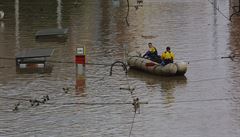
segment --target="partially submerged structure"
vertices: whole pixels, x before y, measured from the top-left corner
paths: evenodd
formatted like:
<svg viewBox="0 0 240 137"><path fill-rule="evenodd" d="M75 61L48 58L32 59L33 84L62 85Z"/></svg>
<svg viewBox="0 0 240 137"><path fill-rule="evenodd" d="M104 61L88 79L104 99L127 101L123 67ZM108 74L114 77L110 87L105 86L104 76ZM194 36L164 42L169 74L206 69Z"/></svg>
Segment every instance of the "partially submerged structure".
<svg viewBox="0 0 240 137"><path fill-rule="evenodd" d="M55 49L46 48L48 49L25 49L21 51L16 54L16 67L17 71L30 70L47 70L50 68L46 65L47 57L53 56L52 55Z"/></svg>
<svg viewBox="0 0 240 137"><path fill-rule="evenodd" d="M50 29L45 29L37 31L35 35L36 40L41 41L66 41L67 37L68 29L66 28L61 29L57 28L48 28Z"/></svg>

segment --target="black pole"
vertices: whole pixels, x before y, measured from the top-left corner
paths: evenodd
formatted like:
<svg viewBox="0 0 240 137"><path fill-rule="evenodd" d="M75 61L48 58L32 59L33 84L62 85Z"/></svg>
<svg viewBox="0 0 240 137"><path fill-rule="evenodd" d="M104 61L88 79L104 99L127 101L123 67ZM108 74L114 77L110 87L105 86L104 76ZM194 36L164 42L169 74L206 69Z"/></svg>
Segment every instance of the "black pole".
<svg viewBox="0 0 240 137"><path fill-rule="evenodd" d="M240 12L240 0L239 1L239 11L237 12Z"/></svg>
<svg viewBox="0 0 240 137"><path fill-rule="evenodd" d="M127 14L125 18L127 25L128 27L129 25L128 21L129 9L129 0L127 0L128 9L127 10Z"/></svg>

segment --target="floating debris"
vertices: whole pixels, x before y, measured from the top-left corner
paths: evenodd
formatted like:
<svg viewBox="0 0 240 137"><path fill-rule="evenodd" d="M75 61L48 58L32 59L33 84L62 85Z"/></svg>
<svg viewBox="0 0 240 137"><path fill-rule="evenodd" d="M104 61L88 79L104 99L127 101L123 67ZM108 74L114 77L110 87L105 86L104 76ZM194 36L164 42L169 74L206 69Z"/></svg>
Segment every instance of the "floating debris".
<svg viewBox="0 0 240 137"><path fill-rule="evenodd" d="M41 104L45 104L46 101L50 100L49 96L47 94L45 97L44 95L41 99L43 100L34 99L30 99L29 101L31 104L31 106L39 106Z"/></svg>
<svg viewBox="0 0 240 137"><path fill-rule="evenodd" d="M62 88L65 93L68 93L70 90L70 88L68 87L64 88Z"/></svg>
<svg viewBox="0 0 240 137"><path fill-rule="evenodd" d="M137 0L137 4L143 4L143 0Z"/></svg>
<svg viewBox="0 0 240 137"><path fill-rule="evenodd" d="M126 85L122 86L121 85L120 90L128 90L132 91L135 90L135 86L130 86L132 85L124 86Z"/></svg>
<svg viewBox="0 0 240 137"><path fill-rule="evenodd" d="M20 102L18 102L18 103L14 105L13 111L18 111L19 110L18 106L19 108Z"/></svg>
<svg viewBox="0 0 240 137"><path fill-rule="evenodd" d="M44 103L49 100L49 96L47 95L45 96L44 96L40 99L42 99L42 103Z"/></svg>
<svg viewBox="0 0 240 137"><path fill-rule="evenodd" d="M138 10L138 6L136 5L134 6L136 10Z"/></svg>
<svg viewBox="0 0 240 137"><path fill-rule="evenodd" d="M144 35L140 36L146 39L152 39L157 37L159 36L146 35Z"/></svg>
<svg viewBox="0 0 240 137"><path fill-rule="evenodd" d="M50 100L49 96L47 95L45 96L44 97L48 100Z"/></svg>
<svg viewBox="0 0 240 137"><path fill-rule="evenodd" d="M31 98L29 101L31 104L31 106L38 106L39 105L39 101L35 99L32 100Z"/></svg>
<svg viewBox="0 0 240 137"><path fill-rule="evenodd" d="M133 101L132 105L134 106L134 111L136 114L137 110L140 115L140 107L139 98L134 98Z"/></svg>

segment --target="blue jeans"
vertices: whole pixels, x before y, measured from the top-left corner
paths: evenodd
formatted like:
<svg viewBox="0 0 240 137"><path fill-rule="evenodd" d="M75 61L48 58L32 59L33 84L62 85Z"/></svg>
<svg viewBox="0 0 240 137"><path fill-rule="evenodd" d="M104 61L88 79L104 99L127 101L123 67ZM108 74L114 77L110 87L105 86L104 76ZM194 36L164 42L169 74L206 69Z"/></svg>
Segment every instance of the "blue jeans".
<svg viewBox="0 0 240 137"><path fill-rule="evenodd" d="M170 63L173 63L173 60L169 59L164 59L166 60L163 60L161 64L164 65L166 65Z"/></svg>
<svg viewBox="0 0 240 137"><path fill-rule="evenodd" d="M158 54L152 53L149 51L147 51L144 55L143 57L145 58L145 57L150 60L155 62L160 63L162 62L160 56L156 55Z"/></svg>

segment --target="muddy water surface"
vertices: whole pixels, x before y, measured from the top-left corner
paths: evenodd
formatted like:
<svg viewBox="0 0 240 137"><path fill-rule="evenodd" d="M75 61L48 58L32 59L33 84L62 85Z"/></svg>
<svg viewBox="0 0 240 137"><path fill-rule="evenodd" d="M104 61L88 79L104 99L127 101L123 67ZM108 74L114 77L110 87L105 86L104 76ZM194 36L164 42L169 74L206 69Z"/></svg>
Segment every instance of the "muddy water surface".
<svg viewBox="0 0 240 137"><path fill-rule="evenodd" d="M125 18L127 11L126 1L102 0L75 1L71 0L42 1L1 0L0 7L5 13L5 18L0 23L0 136L10 136L19 137L32 136L40 137L59 136L94 137L98 136L111 137L124 137L128 136L145 137L238 137L240 133L240 117L239 84L240 80L239 67L239 17L234 15L231 22L225 18L230 16L233 12L231 8L235 3L223 0L210 1L206 0L144 0L143 6L137 6L137 1L131 1L128 19L130 26L127 26ZM171 47L176 56L176 61L189 61L188 71L184 77L160 77L130 69L127 78L121 67L114 67L113 75L109 77L110 64L117 60L125 60L125 51L136 50L145 53L147 42L152 42L161 53L167 45ZM54 54L49 58L49 64L53 65L52 70L48 73L17 72L14 60L16 53L27 48L55 48ZM36 40L34 35L38 30L47 28L69 28L68 37L66 41L55 39L40 41ZM76 48L85 45L87 60L84 75L76 75L76 66L73 62ZM45 95L49 95L50 100L38 106L30 106L29 99L40 99ZM145 104L140 104L140 114L134 115L134 110L131 102L136 96ZM122 86L129 85L136 87L134 91L120 90ZM225 58L231 54L237 55L233 60ZM12 111L16 103L20 103L17 111ZM219 7L220 12L213 7ZM63 88L69 88L65 92Z"/></svg>

